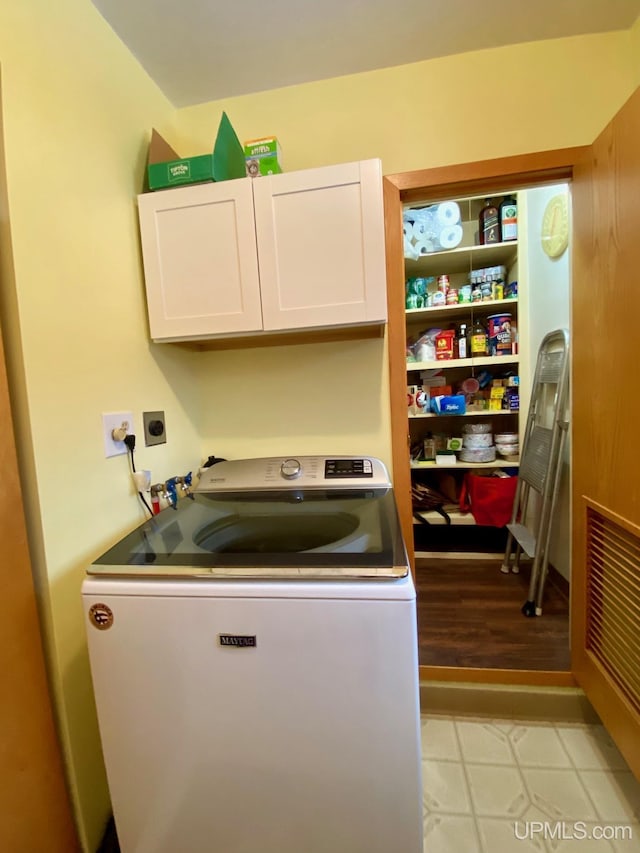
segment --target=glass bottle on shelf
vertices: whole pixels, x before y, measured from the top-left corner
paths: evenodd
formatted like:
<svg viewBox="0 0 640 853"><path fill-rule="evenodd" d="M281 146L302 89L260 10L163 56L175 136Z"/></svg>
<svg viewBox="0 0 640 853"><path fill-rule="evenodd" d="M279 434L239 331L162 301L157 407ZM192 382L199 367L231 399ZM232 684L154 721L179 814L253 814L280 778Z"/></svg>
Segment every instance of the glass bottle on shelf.
<svg viewBox="0 0 640 853"><path fill-rule="evenodd" d="M461 359L469 357L468 336L468 326L466 323L462 323L457 327L456 342L455 346L456 350L455 358L456 357Z"/></svg>
<svg viewBox="0 0 640 853"><path fill-rule="evenodd" d="M478 319L474 323L471 334L470 341L470 353L471 357L484 357L488 356L488 333L486 328L482 322Z"/></svg>
<svg viewBox="0 0 640 853"><path fill-rule="evenodd" d="M517 201L514 195L508 194L500 204L499 213L502 242L517 240Z"/></svg>
<svg viewBox="0 0 640 853"><path fill-rule="evenodd" d="M500 225L498 208L494 205L491 199L487 198L485 201L485 205L481 210L479 216L479 240L481 245L500 243L501 241Z"/></svg>

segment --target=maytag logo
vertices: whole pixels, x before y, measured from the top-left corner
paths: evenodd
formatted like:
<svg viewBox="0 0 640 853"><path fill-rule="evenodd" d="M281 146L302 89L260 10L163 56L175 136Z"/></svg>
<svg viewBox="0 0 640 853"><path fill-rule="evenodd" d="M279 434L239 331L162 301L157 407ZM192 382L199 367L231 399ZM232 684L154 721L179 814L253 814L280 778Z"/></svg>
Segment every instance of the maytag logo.
<svg viewBox="0 0 640 853"><path fill-rule="evenodd" d="M219 641L221 646L242 647L257 647L257 639L255 635L241 635L219 634Z"/></svg>

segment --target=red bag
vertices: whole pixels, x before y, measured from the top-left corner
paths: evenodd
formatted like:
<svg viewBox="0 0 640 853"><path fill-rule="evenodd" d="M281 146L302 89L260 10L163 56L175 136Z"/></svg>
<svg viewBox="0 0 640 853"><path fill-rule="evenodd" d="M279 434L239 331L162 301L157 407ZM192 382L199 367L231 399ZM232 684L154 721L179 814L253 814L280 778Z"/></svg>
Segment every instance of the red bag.
<svg viewBox="0 0 640 853"><path fill-rule="evenodd" d="M477 524L489 526L502 527L510 522L518 479L517 476L504 477L488 476L479 475L469 471L464 478L460 496L460 508L462 512L471 511Z"/></svg>

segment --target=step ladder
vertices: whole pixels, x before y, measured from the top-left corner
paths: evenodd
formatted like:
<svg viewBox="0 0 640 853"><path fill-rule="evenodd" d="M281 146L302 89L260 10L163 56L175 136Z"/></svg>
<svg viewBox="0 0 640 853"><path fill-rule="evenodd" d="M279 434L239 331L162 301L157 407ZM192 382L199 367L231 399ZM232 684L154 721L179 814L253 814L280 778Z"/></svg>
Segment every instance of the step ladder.
<svg viewBox="0 0 640 853"><path fill-rule="evenodd" d="M521 450L518 485L516 490L503 563L500 571L518 573L523 550L533 560L528 598L522 608L522 613L529 617L542 614L542 604L548 565L551 530L560 485L563 451L569 427L568 407L569 399L569 332L561 329L548 333L542 340L538 353L527 420ZM540 496L537 519L532 529L527 526L530 493L532 489Z"/></svg>

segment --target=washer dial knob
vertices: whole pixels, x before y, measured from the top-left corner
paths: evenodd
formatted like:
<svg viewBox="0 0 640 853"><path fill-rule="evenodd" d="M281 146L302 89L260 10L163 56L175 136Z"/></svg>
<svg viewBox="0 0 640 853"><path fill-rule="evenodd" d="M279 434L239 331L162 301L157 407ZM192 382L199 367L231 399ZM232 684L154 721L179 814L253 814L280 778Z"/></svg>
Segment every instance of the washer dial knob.
<svg viewBox="0 0 640 853"><path fill-rule="evenodd" d="M291 480L299 477L302 471L302 467L300 463L297 459L285 459L281 465L281 473L282 477L288 480Z"/></svg>

